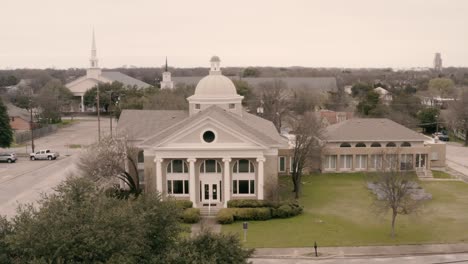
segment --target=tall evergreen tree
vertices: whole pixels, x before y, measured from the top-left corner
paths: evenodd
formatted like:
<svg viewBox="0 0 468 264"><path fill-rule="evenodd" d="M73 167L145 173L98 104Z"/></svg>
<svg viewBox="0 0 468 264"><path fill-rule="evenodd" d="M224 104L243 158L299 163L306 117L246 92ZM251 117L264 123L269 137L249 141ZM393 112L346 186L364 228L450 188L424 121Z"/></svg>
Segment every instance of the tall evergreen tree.
<svg viewBox="0 0 468 264"><path fill-rule="evenodd" d="M0 99L0 147L4 147L2 148L8 147L12 144L13 140L13 132L9 122L9 117L7 111L7 109L3 102L1 98Z"/></svg>

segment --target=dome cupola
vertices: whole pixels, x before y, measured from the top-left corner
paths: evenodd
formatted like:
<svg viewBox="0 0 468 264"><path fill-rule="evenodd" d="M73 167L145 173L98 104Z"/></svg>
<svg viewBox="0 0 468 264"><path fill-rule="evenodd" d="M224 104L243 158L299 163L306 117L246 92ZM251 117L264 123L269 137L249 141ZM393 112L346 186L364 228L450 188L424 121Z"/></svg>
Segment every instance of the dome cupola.
<svg viewBox="0 0 468 264"><path fill-rule="evenodd" d="M222 75L220 65L221 59L217 56L213 56L210 60L211 66L209 74L199 81L196 87L194 95L188 98L190 109L190 114L196 113L212 105L217 105L230 111L241 114L242 110L241 104L243 97L237 94L237 90L232 80Z"/></svg>

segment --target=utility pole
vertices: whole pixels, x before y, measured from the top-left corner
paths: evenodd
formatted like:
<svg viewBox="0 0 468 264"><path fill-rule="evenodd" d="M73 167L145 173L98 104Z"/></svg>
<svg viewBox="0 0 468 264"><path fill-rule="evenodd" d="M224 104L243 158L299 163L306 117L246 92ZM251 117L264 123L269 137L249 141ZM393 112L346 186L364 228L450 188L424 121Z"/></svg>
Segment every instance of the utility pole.
<svg viewBox="0 0 468 264"><path fill-rule="evenodd" d="M100 142L101 131L100 126L100 102L99 89L99 85L97 85L97 110L98 126L98 142Z"/></svg>
<svg viewBox="0 0 468 264"><path fill-rule="evenodd" d="M34 126L33 117L32 96L33 92L31 87L29 101L30 119L30 123L31 139L31 143L32 153L36 152L35 151L34 140Z"/></svg>
<svg viewBox="0 0 468 264"><path fill-rule="evenodd" d="M32 153L36 152L35 151L34 140L34 131L33 114L32 103L32 99L30 98L30 123L31 139L31 143Z"/></svg>

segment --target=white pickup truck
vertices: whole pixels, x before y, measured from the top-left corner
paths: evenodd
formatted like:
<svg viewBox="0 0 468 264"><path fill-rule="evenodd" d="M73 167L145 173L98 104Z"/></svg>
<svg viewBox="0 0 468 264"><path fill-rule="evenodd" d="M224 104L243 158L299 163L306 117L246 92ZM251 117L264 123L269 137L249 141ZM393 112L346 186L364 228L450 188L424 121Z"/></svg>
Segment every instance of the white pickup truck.
<svg viewBox="0 0 468 264"><path fill-rule="evenodd" d="M48 149L44 150L40 150L34 153L30 153L30 160L38 160L42 159L53 160L57 159L59 157L59 153L57 152L53 152Z"/></svg>

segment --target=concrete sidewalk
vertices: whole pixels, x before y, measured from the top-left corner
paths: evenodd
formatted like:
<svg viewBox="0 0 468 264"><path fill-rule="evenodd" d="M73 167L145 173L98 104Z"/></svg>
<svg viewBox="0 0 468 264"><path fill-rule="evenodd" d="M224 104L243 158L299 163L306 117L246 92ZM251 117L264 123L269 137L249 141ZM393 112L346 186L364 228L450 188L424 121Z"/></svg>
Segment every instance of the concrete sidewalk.
<svg viewBox="0 0 468 264"><path fill-rule="evenodd" d="M434 254L445 254L468 253L468 244L463 244L438 244L416 245L384 246L370 246L348 247L318 247L319 257L323 258L338 257L377 256L408 256ZM255 250L254 257L295 258L302 258L306 257L316 258L314 254L314 248L310 247L311 248L259 248Z"/></svg>

